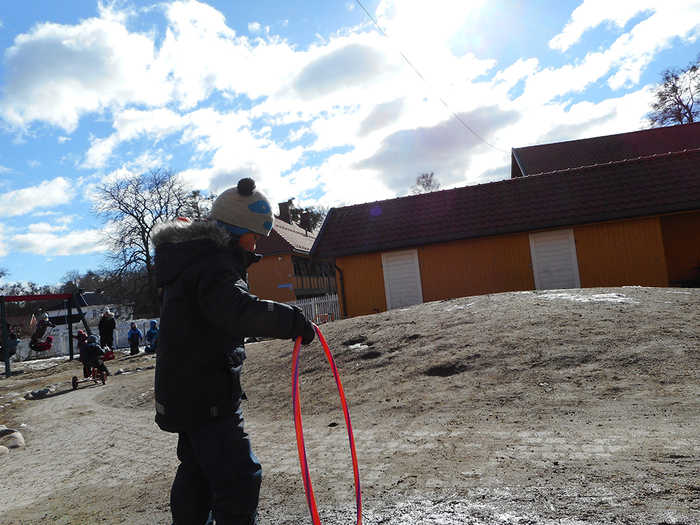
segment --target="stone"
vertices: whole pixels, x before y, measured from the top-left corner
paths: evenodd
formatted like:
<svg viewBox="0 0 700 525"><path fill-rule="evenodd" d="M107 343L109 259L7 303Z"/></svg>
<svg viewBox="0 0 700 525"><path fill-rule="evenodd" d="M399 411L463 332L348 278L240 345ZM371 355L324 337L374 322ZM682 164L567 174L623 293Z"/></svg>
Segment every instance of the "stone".
<svg viewBox="0 0 700 525"><path fill-rule="evenodd" d="M20 432L14 431L14 432L4 437L4 442L6 447L10 449L15 448L20 448L25 446L25 442L24 438Z"/></svg>
<svg viewBox="0 0 700 525"><path fill-rule="evenodd" d="M51 393L51 389L49 388L44 388L44 389L37 391L35 391L31 392L32 398L35 399L41 399L46 397L50 395Z"/></svg>

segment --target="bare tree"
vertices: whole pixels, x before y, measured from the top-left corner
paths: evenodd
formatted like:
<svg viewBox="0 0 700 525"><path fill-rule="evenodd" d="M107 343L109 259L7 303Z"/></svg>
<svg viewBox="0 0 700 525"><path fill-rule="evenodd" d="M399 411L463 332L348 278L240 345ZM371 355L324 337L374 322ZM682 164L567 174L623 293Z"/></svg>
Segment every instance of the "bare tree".
<svg viewBox="0 0 700 525"><path fill-rule="evenodd" d="M434 177L434 173L424 173L419 175L416 179L415 185L411 187L411 193L414 195L422 194L440 190L441 187L439 181Z"/></svg>
<svg viewBox="0 0 700 525"><path fill-rule="evenodd" d="M656 85L654 92L655 101L651 105L652 111L647 115L652 128L697 122L700 118L700 54L696 60L683 69L673 68L667 69L662 72L662 81Z"/></svg>
<svg viewBox="0 0 700 525"><path fill-rule="evenodd" d="M298 207L294 202L294 198L288 199L290 218L293 222L298 223L301 221L301 217L304 212L309 214L310 225L311 231L313 231L320 227L329 211L329 208L320 205L305 207L306 208Z"/></svg>
<svg viewBox="0 0 700 525"><path fill-rule="evenodd" d="M150 235L156 224L184 215L192 209L192 192L176 171L160 167L141 174L133 173L126 177L115 178L98 186L93 213L106 224L102 234L108 250L106 257L113 282L128 281L135 313L158 316L159 307L154 272L154 263Z"/></svg>
<svg viewBox="0 0 700 525"><path fill-rule="evenodd" d="M185 205L181 212L181 216L196 220L206 219L218 194L213 192L206 194L200 190L194 190L186 197Z"/></svg>

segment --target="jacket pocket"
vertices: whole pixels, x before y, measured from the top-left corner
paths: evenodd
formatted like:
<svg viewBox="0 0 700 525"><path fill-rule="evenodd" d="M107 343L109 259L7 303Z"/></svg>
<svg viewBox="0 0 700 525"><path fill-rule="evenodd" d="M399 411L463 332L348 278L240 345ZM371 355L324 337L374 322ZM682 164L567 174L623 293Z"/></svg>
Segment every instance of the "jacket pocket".
<svg viewBox="0 0 700 525"><path fill-rule="evenodd" d="M230 399L232 402L236 402L240 399L245 399L245 394L242 388L241 381L242 364L246 357L244 348L237 348L230 350L226 350L227 359L229 372L231 376L231 386Z"/></svg>

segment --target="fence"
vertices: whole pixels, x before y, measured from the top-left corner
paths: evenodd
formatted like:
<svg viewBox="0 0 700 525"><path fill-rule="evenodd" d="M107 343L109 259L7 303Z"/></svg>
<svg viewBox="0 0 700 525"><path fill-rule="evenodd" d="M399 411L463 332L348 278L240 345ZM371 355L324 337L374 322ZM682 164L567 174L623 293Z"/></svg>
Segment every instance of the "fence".
<svg viewBox="0 0 700 525"><path fill-rule="evenodd" d="M49 351L37 352L29 349L29 338L25 338L21 339L18 345L16 354L12 358L13 361L21 361L68 356L70 352L68 337L68 333L59 331L59 329L54 329L49 333L53 338L52 347ZM131 347L127 337L131 322L126 322L118 325L114 332L114 342L116 349L123 349ZM145 339L146 333L150 327L150 319L146 320L133 320L141 331L144 339L140 344L142 346L146 345ZM75 359L80 355L77 349L77 341L74 339L73 343ZM82 326L74 325L73 332L75 335ZM99 334L96 327L92 327L93 334L97 336L99 341ZM158 324L159 319L155 319Z"/></svg>
<svg viewBox="0 0 700 525"><path fill-rule="evenodd" d="M328 320L332 321L341 318L338 294L289 302L285 303L292 306L297 306L301 308L305 316L315 322L324 322ZM323 320L320 316L327 316Z"/></svg>
<svg viewBox="0 0 700 525"><path fill-rule="evenodd" d="M341 318L338 294L289 302L285 304L300 306L306 317L317 323L342 319ZM68 333L52 332L53 344L51 350L39 353L28 349L29 340L25 338L21 340L18 346L16 355L12 357L12 361L23 361L31 359L38 359L56 357L69 355ZM119 324L114 333L114 341L116 349L129 348L129 342L127 338L127 334L130 328L130 322ZM146 332L150 327L150 320L134 320L145 339ZM79 354L77 348L76 341L74 341L74 355L77 359ZM94 334L98 335L95 327ZM78 329L74 327L74 334ZM161 320L156 319L159 325ZM140 345L146 345L145 341Z"/></svg>

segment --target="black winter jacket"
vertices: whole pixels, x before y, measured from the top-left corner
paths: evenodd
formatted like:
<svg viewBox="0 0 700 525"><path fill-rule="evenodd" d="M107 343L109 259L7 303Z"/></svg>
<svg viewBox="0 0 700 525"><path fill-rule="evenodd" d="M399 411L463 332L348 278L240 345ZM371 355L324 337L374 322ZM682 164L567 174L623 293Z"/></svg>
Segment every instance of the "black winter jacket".
<svg viewBox="0 0 700 525"><path fill-rule="evenodd" d="M162 304L155 379L156 423L165 431L182 432L216 417L227 415L237 410L243 393L240 382L241 367L245 356L243 341L246 335L290 339L302 329L294 309L284 304L261 300L248 292L247 267L261 257L243 250L227 232L212 222L202 221L191 223L176 221L165 225L154 233L156 286L162 287Z"/></svg>
<svg viewBox="0 0 700 525"><path fill-rule="evenodd" d="M101 337L112 336L113 332L116 328L116 322L115 317L111 315L107 317L101 316L98 325L98 331Z"/></svg>
<svg viewBox="0 0 700 525"><path fill-rule="evenodd" d="M104 351L98 344L94 343L86 343L81 347L80 354L80 361L85 364L92 364L97 363L100 358L104 355Z"/></svg>

